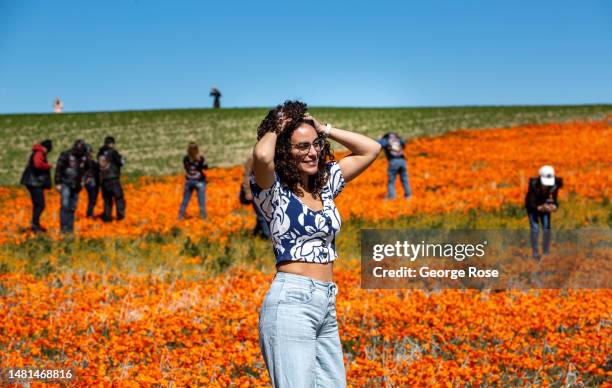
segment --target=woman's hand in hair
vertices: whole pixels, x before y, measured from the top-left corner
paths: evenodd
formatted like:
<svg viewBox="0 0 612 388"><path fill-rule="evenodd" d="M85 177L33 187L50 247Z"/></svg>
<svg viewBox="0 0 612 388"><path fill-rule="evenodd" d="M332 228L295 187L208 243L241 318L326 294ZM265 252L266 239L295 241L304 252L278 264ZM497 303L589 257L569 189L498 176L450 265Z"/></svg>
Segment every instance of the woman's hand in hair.
<svg viewBox="0 0 612 388"><path fill-rule="evenodd" d="M285 117L281 114L278 118L276 131L275 132L277 135L282 133L292 121L290 117Z"/></svg>
<svg viewBox="0 0 612 388"><path fill-rule="evenodd" d="M307 112L304 116L304 119L307 120L312 120L315 125L315 130L316 130L318 134L323 134L326 128L326 125L321 124L318 120L308 113Z"/></svg>

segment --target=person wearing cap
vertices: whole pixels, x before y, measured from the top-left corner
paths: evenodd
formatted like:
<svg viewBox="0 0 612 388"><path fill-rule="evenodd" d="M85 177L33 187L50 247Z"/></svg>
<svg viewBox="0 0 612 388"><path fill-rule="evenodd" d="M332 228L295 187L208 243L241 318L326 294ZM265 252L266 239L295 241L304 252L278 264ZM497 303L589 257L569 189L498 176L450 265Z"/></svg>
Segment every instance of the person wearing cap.
<svg viewBox="0 0 612 388"><path fill-rule="evenodd" d="M391 132L380 136L378 141L383 149L388 162L388 166L387 173L388 177L387 186L387 199L392 199L396 198L395 183L395 179L399 173L404 192L404 199L409 199L411 196L411 192L407 172L407 165L404 153L405 141L396 133Z"/></svg>
<svg viewBox="0 0 612 388"><path fill-rule="evenodd" d="M530 178L528 191L525 200L525 205L529 219L530 227L530 238L533 255L533 257L539 260L540 258L538 247L540 224L543 231L543 240L542 245L543 251L543 255L548 255L550 252L551 228L551 213L556 212L559 206L557 197L559 189L563 186L563 179L560 177L555 177L555 172L553 166L545 165L540 168L538 177Z"/></svg>
<svg viewBox="0 0 612 388"><path fill-rule="evenodd" d="M117 220L121 220L125 218L125 201L120 179L121 169L125 163L123 158L119 152L115 149L115 139L111 136L107 136L104 141L104 145L99 150L97 157L99 165L102 194L104 202L104 211L103 220L109 223L112 219L113 200L115 200Z"/></svg>
<svg viewBox="0 0 612 388"><path fill-rule="evenodd" d="M61 195L60 218L60 228L62 233L72 233L74 229L74 221L78 200L78 195L82 188L83 178L87 170L86 155L86 148L85 143L81 138L74 142L72 148L61 153L58 159L55 174L55 182L56 188Z"/></svg>
<svg viewBox="0 0 612 388"><path fill-rule="evenodd" d="M88 194L88 204L86 214L86 218L92 218L99 192L100 182L100 172L97 160L93 158L93 150L92 145L86 144L86 153L87 159L86 161L87 167L83 182L83 183Z"/></svg>
<svg viewBox="0 0 612 388"><path fill-rule="evenodd" d="M45 197L44 190L51 189L51 171L52 165L47 162L47 155L52 151L52 142L49 138L33 146L32 151L29 157L28 163L22 174L20 183L26 186L30 194L32 205L32 215L30 227L33 232L45 232L47 229L40 225L40 218L45 208Z"/></svg>

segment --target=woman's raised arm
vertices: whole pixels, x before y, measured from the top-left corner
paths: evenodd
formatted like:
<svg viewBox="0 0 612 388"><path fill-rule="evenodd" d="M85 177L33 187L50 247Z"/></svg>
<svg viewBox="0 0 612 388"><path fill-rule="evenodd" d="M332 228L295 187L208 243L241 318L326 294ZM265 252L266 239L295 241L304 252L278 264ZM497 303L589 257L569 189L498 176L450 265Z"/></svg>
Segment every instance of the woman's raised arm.
<svg viewBox="0 0 612 388"><path fill-rule="evenodd" d="M336 141L344 146L353 153L343 158L338 162L344 179L347 183L363 172L378 156L382 148L379 142L367 136L358 133L333 127L329 133L329 138ZM314 121L316 130L320 133L324 133L327 128L311 116L307 114L305 117Z"/></svg>
<svg viewBox="0 0 612 388"><path fill-rule="evenodd" d="M273 185L275 177L274 168L275 170L274 159L277 134L273 132L268 132L258 141L253 150L253 171L257 185L263 189L268 189Z"/></svg>

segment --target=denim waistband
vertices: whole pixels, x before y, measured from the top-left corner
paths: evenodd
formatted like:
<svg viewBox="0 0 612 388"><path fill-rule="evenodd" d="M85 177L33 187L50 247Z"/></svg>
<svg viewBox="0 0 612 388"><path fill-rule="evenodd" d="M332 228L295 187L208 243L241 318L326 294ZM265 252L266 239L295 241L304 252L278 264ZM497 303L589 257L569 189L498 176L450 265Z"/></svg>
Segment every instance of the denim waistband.
<svg viewBox="0 0 612 388"><path fill-rule="evenodd" d="M311 285L316 288L326 291L333 291L336 295L338 292L338 287L336 283L332 281L323 281L311 278L307 276L290 273L279 271L277 271L274 280L278 279L284 281L288 281L294 283L301 283L305 285Z"/></svg>

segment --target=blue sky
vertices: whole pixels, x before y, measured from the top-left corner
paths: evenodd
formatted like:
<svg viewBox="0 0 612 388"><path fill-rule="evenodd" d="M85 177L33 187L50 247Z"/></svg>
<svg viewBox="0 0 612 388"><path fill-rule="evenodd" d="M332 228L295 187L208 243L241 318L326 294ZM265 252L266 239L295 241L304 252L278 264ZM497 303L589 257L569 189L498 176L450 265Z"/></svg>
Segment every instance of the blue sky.
<svg viewBox="0 0 612 388"><path fill-rule="evenodd" d="M55 95L62 97L67 112L84 111L211 107L210 86L217 85L223 93L222 106L241 107L269 107L289 98L299 98L313 106L417 106L612 103L612 2L608 1L306 1L154 1L148 0L64 1L0 0L0 113L49 112Z"/></svg>

